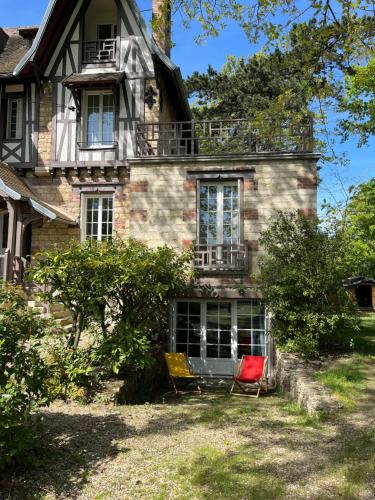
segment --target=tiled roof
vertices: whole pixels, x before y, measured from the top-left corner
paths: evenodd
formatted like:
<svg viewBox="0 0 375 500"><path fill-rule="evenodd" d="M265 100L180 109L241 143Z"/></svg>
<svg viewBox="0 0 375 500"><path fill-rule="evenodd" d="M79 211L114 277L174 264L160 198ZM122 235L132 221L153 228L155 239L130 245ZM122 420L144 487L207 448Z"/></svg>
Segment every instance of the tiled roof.
<svg viewBox="0 0 375 500"><path fill-rule="evenodd" d="M15 170L8 165L0 162L0 180L5 185L2 189L8 189L21 196L21 198L30 202L35 202L54 214L55 214L55 217L51 214L52 218L55 218L60 221L67 223L71 225L77 224L73 217L61 210L61 209L46 203L38 198L33 192L22 178L18 176ZM11 191L10 194L12 196Z"/></svg>
<svg viewBox="0 0 375 500"><path fill-rule="evenodd" d="M0 76L8 76L12 74L17 64L29 49L37 31L37 26L26 26L28 27L5 28L0 28Z"/></svg>

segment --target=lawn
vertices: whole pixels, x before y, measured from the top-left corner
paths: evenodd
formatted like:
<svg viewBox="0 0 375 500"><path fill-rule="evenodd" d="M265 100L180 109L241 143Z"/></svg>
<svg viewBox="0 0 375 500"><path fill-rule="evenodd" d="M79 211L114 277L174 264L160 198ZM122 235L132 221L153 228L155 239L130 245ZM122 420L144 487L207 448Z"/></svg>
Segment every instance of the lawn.
<svg viewBox="0 0 375 500"><path fill-rule="evenodd" d="M366 386L371 390L375 389L375 379L369 380L368 374L372 373L372 368L375 362L375 314L371 314L362 315L360 323L360 330L358 336L354 341L354 349L352 354L340 357L333 361L326 370L316 375L317 379L331 389L332 391L343 404L345 409L351 411L357 406L358 398Z"/></svg>
<svg viewBox="0 0 375 500"><path fill-rule="evenodd" d="M202 396L191 394L178 397L171 396L158 403L120 407L96 403L85 406L56 402L44 412L45 429L39 440L45 463L32 471L19 470L0 481L0 499L7 499L136 499L208 499L212 500L229 499L375 499L375 363L369 349L364 349L365 342L371 342L372 319L364 323L362 346L352 358L345 358L349 370L343 378L349 384L359 355L364 364L361 368L362 378L352 397L357 403L333 419L317 420L309 416L295 404L287 401L280 394L272 393L257 400L227 395L224 391L207 391Z"/></svg>

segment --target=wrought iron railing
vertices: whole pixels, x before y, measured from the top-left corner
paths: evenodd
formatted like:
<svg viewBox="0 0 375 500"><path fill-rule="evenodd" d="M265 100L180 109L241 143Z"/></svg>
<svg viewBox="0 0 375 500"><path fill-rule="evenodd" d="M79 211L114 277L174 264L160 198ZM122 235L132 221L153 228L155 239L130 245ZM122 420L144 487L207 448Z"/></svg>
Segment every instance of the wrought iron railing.
<svg viewBox="0 0 375 500"><path fill-rule="evenodd" d="M215 271L246 271L248 268L248 244L194 244L194 266L197 270L206 272Z"/></svg>
<svg viewBox="0 0 375 500"><path fill-rule="evenodd" d="M116 54L116 39L107 39L103 40L88 41L83 43L83 63L87 64L88 63L113 62L115 62Z"/></svg>
<svg viewBox="0 0 375 500"><path fill-rule="evenodd" d="M201 121L158 123L137 123L136 135L137 157L157 156L177 156L237 154L268 152L313 152L313 125L312 118L308 118L297 124L285 121L271 120L258 123L243 119L233 120Z"/></svg>

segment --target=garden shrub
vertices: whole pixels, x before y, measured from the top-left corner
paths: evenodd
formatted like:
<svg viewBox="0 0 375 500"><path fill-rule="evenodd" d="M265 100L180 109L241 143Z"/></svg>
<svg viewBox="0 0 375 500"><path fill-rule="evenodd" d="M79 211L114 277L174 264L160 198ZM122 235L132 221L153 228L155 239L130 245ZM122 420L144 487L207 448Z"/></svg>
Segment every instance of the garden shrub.
<svg viewBox="0 0 375 500"><path fill-rule="evenodd" d="M67 346L67 341L66 336L60 334L60 337L54 336L53 341L49 338L48 347L46 350L46 360L49 367L48 384L52 398L70 399L82 402L89 402L94 394L100 387L100 383L104 375L103 371L96 361L95 350L93 346L74 349L70 346Z"/></svg>
<svg viewBox="0 0 375 500"><path fill-rule="evenodd" d="M75 342L67 341L67 346L73 347L72 351L56 350L54 356L56 393L63 394L62 387L66 388L66 398L76 388L81 387L85 393L95 387L95 377L99 366L118 374L122 367L143 370L150 361L150 356L156 346L164 341L168 326L168 315L170 299L183 292L191 276L191 256L189 252L180 252L166 246L150 248L141 241L115 239L111 241L98 242L94 241L79 242L73 241L63 247L53 248L40 254L31 271L31 277L37 282L47 285L48 290L44 295L44 300L61 302L69 309L74 320ZM89 352L78 349L81 332L85 330L95 332L93 346Z"/></svg>
<svg viewBox="0 0 375 500"><path fill-rule="evenodd" d="M40 354L41 338L45 335L49 325L46 321L40 318L27 308L23 291L15 287L8 285L0 289L0 469L11 464L20 463L32 463L36 461L36 455L34 454L35 442L33 438L34 426L38 423L35 413L38 408L49 403L50 397L47 381L48 375L48 369Z"/></svg>
<svg viewBox="0 0 375 500"><path fill-rule="evenodd" d="M343 284L344 280L350 275L350 265L348 265L346 239L339 233L320 227L317 220L307 220L303 215L279 212L260 239L266 253L260 261L260 272L259 281L265 302L272 315L272 333L280 347L285 350L298 352L307 357L312 357L325 350L335 348L348 341L347 332L349 327L353 336L358 328L353 298Z"/></svg>

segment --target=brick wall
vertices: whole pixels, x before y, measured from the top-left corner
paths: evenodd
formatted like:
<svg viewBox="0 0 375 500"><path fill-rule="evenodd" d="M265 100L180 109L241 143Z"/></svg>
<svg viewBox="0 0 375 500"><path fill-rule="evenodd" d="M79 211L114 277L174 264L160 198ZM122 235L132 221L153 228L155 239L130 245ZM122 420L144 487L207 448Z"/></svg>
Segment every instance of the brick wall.
<svg viewBox="0 0 375 500"><path fill-rule="evenodd" d="M52 91L52 85L45 85L41 94L40 101L39 124L38 151L38 168L48 168L51 159L52 151L52 128L53 114Z"/></svg>

